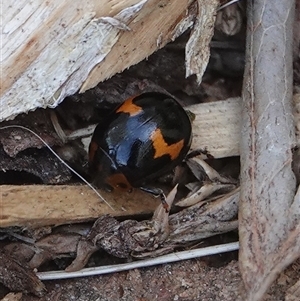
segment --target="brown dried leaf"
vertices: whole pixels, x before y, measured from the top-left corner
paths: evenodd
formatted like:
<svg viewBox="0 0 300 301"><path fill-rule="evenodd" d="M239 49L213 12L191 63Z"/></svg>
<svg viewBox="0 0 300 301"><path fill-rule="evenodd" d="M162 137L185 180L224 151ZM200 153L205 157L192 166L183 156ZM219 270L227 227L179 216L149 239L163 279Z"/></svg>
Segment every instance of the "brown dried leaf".
<svg viewBox="0 0 300 301"><path fill-rule="evenodd" d="M239 188L233 191L213 202L208 203L204 206L202 202L170 216L169 220L170 234L164 246L169 245L183 244L184 243L198 240L213 236L221 233L225 233L237 229L238 224L237 217L239 193Z"/></svg>
<svg viewBox="0 0 300 301"><path fill-rule="evenodd" d="M21 301L22 299L22 293L11 293L7 294L3 299L0 300L3 301Z"/></svg>
<svg viewBox="0 0 300 301"><path fill-rule="evenodd" d="M215 25L216 29L225 34L229 36L232 36L240 32L241 29L243 24L243 12L244 14L243 7L239 7L239 3L234 3L218 11L216 19L216 23Z"/></svg>
<svg viewBox="0 0 300 301"><path fill-rule="evenodd" d="M28 264L33 268L38 268L42 264L47 261L57 258L68 256L72 254L76 253L78 243L81 237L81 235L73 233L62 233L58 234L52 234L47 236L36 242L35 247L36 251L34 255Z"/></svg>
<svg viewBox="0 0 300 301"><path fill-rule="evenodd" d="M296 301L300 300L300 280L298 280L293 286L288 289L285 297L285 301Z"/></svg>
<svg viewBox="0 0 300 301"><path fill-rule="evenodd" d="M56 234L52 234L41 239L35 244L38 248L42 249L47 250L52 253L57 254L71 253L76 252L77 245L79 240L81 237L81 235L76 233L60 233Z"/></svg>
<svg viewBox="0 0 300 301"><path fill-rule="evenodd" d="M195 176L198 180L203 181L204 175L203 177L203 172L207 175L210 180L213 181L225 184L236 184L237 182L236 180L230 179L226 177L221 175L213 168L202 159L196 157L187 161L187 164ZM200 173L200 177L198 176Z"/></svg>
<svg viewBox="0 0 300 301"><path fill-rule="evenodd" d="M187 197L180 201L176 203L177 206L184 207L191 206L200 202L212 195L214 193L221 190L224 192L225 191L230 191L237 187L236 186L232 184L224 184L220 183L206 182L196 191Z"/></svg>
<svg viewBox="0 0 300 301"><path fill-rule="evenodd" d="M85 267L91 255L98 250L100 250L98 246L93 244L90 240L87 240L84 236L79 242L77 248L77 252L76 257L73 261L65 270L67 272L71 272L79 270Z"/></svg>
<svg viewBox="0 0 300 301"><path fill-rule="evenodd" d="M199 185L191 183L186 187L190 186L192 188L192 192L188 196L182 200L176 203L177 206L184 207L191 206L202 201L210 196L214 193L218 191L222 193L228 192L236 188L237 180L230 179L221 175L201 158L195 158L187 160L187 164L192 172L198 180L202 182L203 185ZM204 180L205 178L210 180Z"/></svg>

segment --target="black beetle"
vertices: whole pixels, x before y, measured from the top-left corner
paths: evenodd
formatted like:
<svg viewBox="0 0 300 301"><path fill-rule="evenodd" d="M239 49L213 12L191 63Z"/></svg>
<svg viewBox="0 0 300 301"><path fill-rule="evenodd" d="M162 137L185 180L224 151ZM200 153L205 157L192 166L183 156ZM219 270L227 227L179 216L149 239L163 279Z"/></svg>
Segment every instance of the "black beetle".
<svg viewBox="0 0 300 301"><path fill-rule="evenodd" d="M190 148L192 137L192 128L190 119L188 115L181 105L173 98L165 94L154 92L150 92L128 99L114 110L103 123L98 124L94 132L89 148L89 160L90 170L94 178L97 178L97 186L105 186L111 188L124 189L129 191L134 187L138 187L143 190L156 195L160 195L164 201L164 195L160 189L150 188L146 187L147 182L162 175L171 170L177 165L182 162Z"/></svg>

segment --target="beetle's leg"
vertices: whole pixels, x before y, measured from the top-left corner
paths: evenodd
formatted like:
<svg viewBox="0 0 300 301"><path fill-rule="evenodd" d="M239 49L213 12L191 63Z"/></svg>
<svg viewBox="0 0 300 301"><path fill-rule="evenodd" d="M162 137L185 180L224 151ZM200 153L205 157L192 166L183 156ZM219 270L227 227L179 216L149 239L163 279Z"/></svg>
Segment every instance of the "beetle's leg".
<svg viewBox="0 0 300 301"><path fill-rule="evenodd" d="M167 211L165 212L169 212L169 206L166 201L166 197L162 189L158 188L140 187L139 187L141 190L151 194L155 196L156 197L160 197L161 199L161 201L163 208Z"/></svg>

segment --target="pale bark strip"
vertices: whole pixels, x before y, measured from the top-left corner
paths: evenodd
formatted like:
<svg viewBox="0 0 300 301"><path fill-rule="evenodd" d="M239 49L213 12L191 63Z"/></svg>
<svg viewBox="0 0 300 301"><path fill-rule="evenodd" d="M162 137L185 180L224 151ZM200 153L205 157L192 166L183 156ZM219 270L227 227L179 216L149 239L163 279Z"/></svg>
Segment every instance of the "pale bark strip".
<svg viewBox="0 0 300 301"><path fill-rule="evenodd" d="M209 60L210 52L209 45L213 35L214 31L213 29L214 27L216 16L216 10L220 0L198 0L198 14L191 36L188 41L186 45L185 53L186 57L186 78L194 74L196 75L198 83L201 83L202 77L203 75Z"/></svg>
<svg viewBox="0 0 300 301"><path fill-rule="evenodd" d="M291 168L292 156L291 149L294 145L294 128L292 114L292 33L294 6L294 0L283 1L279 0L274 1L259 0L248 2L247 60L246 65L243 96L241 148L241 196L239 212L240 256L240 267L246 290L246 300L260 300L278 273L298 256L300 252L300 208L298 195L294 200L296 184L294 175Z"/></svg>

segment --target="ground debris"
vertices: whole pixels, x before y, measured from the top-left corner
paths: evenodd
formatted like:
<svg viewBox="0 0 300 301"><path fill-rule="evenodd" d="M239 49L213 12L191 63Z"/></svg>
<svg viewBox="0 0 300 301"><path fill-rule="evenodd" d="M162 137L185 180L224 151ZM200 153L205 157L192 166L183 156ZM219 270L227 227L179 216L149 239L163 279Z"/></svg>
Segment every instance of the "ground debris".
<svg viewBox="0 0 300 301"><path fill-rule="evenodd" d="M26 265L19 263L16 259L12 257L8 254L0 250L0 283L4 284L8 288L13 291L18 292L23 292L32 293L35 295L40 297L44 295L46 291L44 284L40 281L34 272Z"/></svg>

